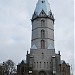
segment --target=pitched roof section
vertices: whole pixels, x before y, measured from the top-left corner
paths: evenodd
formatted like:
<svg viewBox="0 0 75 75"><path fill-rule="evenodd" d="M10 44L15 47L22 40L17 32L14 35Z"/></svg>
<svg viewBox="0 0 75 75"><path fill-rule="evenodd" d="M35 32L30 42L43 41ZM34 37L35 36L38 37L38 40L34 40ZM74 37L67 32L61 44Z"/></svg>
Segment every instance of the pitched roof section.
<svg viewBox="0 0 75 75"><path fill-rule="evenodd" d="M33 49L37 49L36 45L35 44L30 48Z"/></svg>
<svg viewBox="0 0 75 75"><path fill-rule="evenodd" d="M50 9L50 5L47 0L38 0L38 2L36 6L35 13L37 15L39 15L40 14L42 10L47 14L45 15L49 15L51 10Z"/></svg>
<svg viewBox="0 0 75 75"><path fill-rule="evenodd" d="M48 48L49 49L54 49L54 47L50 44Z"/></svg>

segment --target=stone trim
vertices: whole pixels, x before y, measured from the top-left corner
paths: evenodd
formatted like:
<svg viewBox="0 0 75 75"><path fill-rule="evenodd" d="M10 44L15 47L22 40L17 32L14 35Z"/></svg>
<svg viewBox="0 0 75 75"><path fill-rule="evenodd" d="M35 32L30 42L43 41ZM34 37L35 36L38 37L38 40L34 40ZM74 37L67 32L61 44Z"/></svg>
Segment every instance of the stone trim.
<svg viewBox="0 0 75 75"><path fill-rule="evenodd" d="M31 40L32 41L38 39L40 39L41 41L42 38L36 38ZM52 40L53 41L55 40L53 39L47 38L43 38L44 39L42 40L48 39Z"/></svg>
<svg viewBox="0 0 75 75"><path fill-rule="evenodd" d="M32 18L31 20L32 22L38 18L47 18L53 21L54 24L55 19L50 18L52 17L44 16L40 16L42 17L37 16L36 18Z"/></svg>
<svg viewBox="0 0 75 75"><path fill-rule="evenodd" d="M39 28L47 28L54 31L54 29L47 27L38 27L31 30L33 31Z"/></svg>

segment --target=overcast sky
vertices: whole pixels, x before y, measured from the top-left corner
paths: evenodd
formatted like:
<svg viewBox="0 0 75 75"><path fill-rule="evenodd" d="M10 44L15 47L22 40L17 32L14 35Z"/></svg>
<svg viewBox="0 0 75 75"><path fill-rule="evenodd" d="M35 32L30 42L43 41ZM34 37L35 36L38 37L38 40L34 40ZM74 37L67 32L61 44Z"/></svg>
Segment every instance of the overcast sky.
<svg viewBox="0 0 75 75"><path fill-rule="evenodd" d="M32 15L34 11L36 6L37 0L0 0L0 62L7 61L5 60L11 59L17 64L23 59L25 59L27 49L28 50L30 50L31 44L31 31L32 27L30 19L32 18ZM73 0L48 0L50 4L50 7L54 15L55 19L55 44L56 54L60 49L61 53L61 58L71 65L72 64L73 66L74 54L74 8L73 4L74 4Z"/></svg>

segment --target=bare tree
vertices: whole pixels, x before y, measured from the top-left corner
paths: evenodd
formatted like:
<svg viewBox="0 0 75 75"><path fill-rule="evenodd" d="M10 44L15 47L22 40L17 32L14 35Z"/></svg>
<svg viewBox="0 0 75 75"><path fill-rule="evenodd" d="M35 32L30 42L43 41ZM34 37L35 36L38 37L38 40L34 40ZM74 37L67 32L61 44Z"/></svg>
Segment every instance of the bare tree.
<svg viewBox="0 0 75 75"><path fill-rule="evenodd" d="M14 72L16 72L16 67L15 63L11 60L7 60L5 64L6 64L7 72L8 70L9 75L13 73Z"/></svg>
<svg viewBox="0 0 75 75"><path fill-rule="evenodd" d="M7 60L6 62L2 62L4 63L0 66L0 70L2 74L0 75L11 75L11 74L16 72L16 64L11 60Z"/></svg>

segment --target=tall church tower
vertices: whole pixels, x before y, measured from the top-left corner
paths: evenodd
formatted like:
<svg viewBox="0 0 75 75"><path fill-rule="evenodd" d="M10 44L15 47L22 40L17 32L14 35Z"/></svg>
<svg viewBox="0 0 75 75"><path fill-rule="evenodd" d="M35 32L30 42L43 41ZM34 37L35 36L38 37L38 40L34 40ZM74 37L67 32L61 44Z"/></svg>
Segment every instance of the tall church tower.
<svg viewBox="0 0 75 75"><path fill-rule="evenodd" d="M36 8L32 17L32 40L31 44L32 42L31 46L32 44L32 49L34 49L34 46L37 50L40 49L54 49L54 18L52 13L50 9L50 6L47 0L38 0L38 2L36 6Z"/></svg>
<svg viewBox="0 0 75 75"><path fill-rule="evenodd" d="M54 40L54 17L51 11L50 6L47 0L38 0L38 2L36 6L36 8L32 17L32 38L31 42L30 57L30 66L33 67L33 75L53 75L53 73L56 73L56 69L55 56ZM59 58L60 60L60 57Z"/></svg>
<svg viewBox="0 0 75 75"><path fill-rule="evenodd" d="M50 6L47 0L38 0L38 2L35 9L34 14L33 14L31 22L32 22L32 37L31 44L30 55L27 50L26 62L26 64L24 60L22 60L22 62L18 65L17 66L17 75L70 75L70 67L65 61L61 60L60 50L57 55L55 52L54 41L54 17L51 11Z"/></svg>

